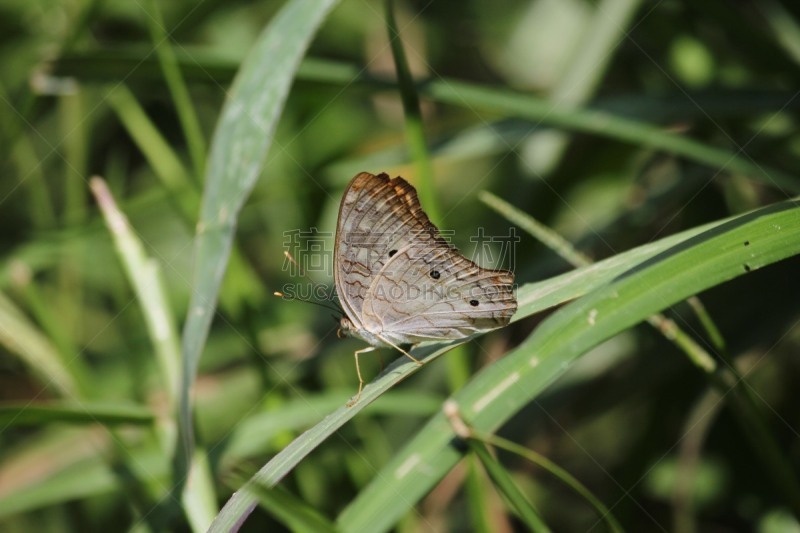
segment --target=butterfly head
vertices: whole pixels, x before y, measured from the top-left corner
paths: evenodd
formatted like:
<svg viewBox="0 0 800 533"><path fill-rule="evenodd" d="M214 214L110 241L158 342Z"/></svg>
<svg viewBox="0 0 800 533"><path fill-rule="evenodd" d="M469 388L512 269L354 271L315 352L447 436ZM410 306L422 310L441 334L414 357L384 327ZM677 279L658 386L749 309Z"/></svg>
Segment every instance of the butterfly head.
<svg viewBox="0 0 800 533"><path fill-rule="evenodd" d="M354 329L354 325L350 319L346 316L342 316L339 322L339 328L337 331L337 336L340 338L351 336Z"/></svg>

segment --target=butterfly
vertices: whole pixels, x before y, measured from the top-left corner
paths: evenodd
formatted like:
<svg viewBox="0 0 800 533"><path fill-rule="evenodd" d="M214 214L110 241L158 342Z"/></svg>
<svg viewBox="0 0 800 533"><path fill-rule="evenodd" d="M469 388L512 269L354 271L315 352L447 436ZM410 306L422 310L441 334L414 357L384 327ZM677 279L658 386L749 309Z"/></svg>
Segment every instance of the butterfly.
<svg viewBox="0 0 800 533"><path fill-rule="evenodd" d="M379 347L393 347L417 363L422 363L399 346L427 341L454 340L507 325L518 307L514 293L514 274L510 271L484 269L463 256L446 241L422 209L415 188L402 178L363 172L353 178L344 193L339 209L334 252L334 275L336 291L344 313L340 321L339 335L359 338L371 345L354 353L360 388L350 405L358 401L364 384L358 362L359 355Z"/></svg>

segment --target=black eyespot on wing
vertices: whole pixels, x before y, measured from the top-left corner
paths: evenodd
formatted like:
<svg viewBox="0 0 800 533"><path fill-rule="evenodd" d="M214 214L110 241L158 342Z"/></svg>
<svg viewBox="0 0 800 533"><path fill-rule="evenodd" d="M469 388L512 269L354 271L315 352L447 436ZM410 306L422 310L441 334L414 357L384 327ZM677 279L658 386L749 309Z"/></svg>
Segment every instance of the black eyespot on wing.
<svg viewBox="0 0 800 533"><path fill-rule="evenodd" d="M473 299L469 302L471 306L476 307L479 305L479 301L474 299Z"/></svg>
<svg viewBox="0 0 800 533"><path fill-rule="evenodd" d="M432 270L430 273L430 277L434 279L438 279L442 276L441 275L437 270Z"/></svg>
<svg viewBox="0 0 800 533"><path fill-rule="evenodd" d="M388 256L391 258L392 257L396 254L398 250L394 249L388 252Z"/></svg>

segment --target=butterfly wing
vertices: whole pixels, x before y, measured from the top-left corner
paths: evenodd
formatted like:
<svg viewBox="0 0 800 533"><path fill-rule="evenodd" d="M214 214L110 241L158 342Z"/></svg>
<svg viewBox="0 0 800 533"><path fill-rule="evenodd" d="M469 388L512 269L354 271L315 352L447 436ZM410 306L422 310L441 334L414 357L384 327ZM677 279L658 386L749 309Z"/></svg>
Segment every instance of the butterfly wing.
<svg viewBox="0 0 800 533"><path fill-rule="evenodd" d="M378 275L394 255L422 236L428 241L435 240L439 233L422 210L414 188L401 178L390 179L386 174L375 175L364 172L352 179L344 194L340 206L337 227L334 256L334 275L337 294L345 312L358 330L363 328L362 307L371 286Z"/></svg>
<svg viewBox="0 0 800 533"><path fill-rule="evenodd" d="M517 306L513 291L513 272L484 269L464 257L444 240L422 209L415 188L399 177L390 180L389 175L361 173L353 179L344 194L340 208L337 229L335 256L335 284L339 298L356 331L366 330L397 344L463 338L474 333L507 325Z"/></svg>
<svg viewBox="0 0 800 533"><path fill-rule="evenodd" d="M518 307L513 291L514 275L509 271L483 269L445 243L434 242L432 246L419 243L414 243L401 250L385 264L372 283L363 304L362 315L364 328L397 344L463 338L478 332L506 326Z"/></svg>

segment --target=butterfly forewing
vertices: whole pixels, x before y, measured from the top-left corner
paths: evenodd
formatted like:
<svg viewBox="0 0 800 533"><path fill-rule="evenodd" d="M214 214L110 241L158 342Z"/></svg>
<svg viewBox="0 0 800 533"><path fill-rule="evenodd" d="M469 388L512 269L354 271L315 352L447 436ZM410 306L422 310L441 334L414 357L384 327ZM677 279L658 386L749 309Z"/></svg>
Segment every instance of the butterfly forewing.
<svg viewBox="0 0 800 533"><path fill-rule="evenodd" d="M359 173L351 182L345 192L341 203L337 227L335 257L335 282L338 295L349 317L357 325L361 325L361 309L370 285L389 259L400 249L413 242L415 235L428 234L430 222L420 207L414 188L400 178L392 180L385 174L375 175L368 173Z"/></svg>

